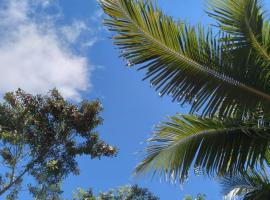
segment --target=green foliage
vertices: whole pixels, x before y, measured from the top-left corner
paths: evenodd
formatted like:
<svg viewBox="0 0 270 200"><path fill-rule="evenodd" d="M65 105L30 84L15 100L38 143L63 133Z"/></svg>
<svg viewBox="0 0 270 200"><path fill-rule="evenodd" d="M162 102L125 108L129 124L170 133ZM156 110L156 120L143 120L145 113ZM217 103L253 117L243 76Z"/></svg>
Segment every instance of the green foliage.
<svg viewBox="0 0 270 200"><path fill-rule="evenodd" d="M87 191L86 191L82 189L78 189L77 193L74 195L73 200L159 200L159 198L154 196L148 189L139 187L140 186L135 185L133 186L125 186L115 189L113 189L108 192L100 192L98 196L94 196L91 190Z"/></svg>
<svg viewBox="0 0 270 200"><path fill-rule="evenodd" d="M99 101L83 101L78 105L67 102L59 93L56 89L52 90L47 96L38 95L34 96L19 89L13 93L7 93L4 98L4 101L0 103L0 152L2 168L1 169L0 196L9 192L10 199L15 199L23 184L25 185L23 178L27 175L32 177L34 181L27 184L30 191L36 199L55 199L61 192L60 182L71 173L78 174L79 170L77 165L76 156L87 155L92 158L100 158L103 156L114 156L116 153L116 149L99 139L98 133L94 131L97 126L102 124L102 119L99 115L102 110Z"/></svg>
<svg viewBox="0 0 270 200"><path fill-rule="evenodd" d="M93 194L92 190L91 189L87 191L83 190L85 189L79 188L78 188L76 192L73 196L72 200L96 200L96 198Z"/></svg>
<svg viewBox="0 0 270 200"><path fill-rule="evenodd" d="M268 84L268 75L269 69L260 67L260 63L250 55L249 49L242 50L237 54L226 49L235 50L234 45L239 43L230 36L224 37L225 33L221 29L218 35L212 33L217 31L210 28L205 28L201 25L196 26L192 26L187 23L180 21L175 22L172 17L166 16L152 1L142 0L100 0L100 3L105 13L111 17L104 21L111 31L117 34L113 37L116 44L121 50L121 56L126 58L129 66L140 65L140 69L146 69L146 78L150 78L150 83L159 91L161 96L166 94L172 96L173 100L177 100L180 104L189 103L192 105L191 112L198 112L200 109L204 116L208 115L211 116L217 114L221 116L241 115L262 106L266 109L268 109L267 103L270 99L270 84ZM217 5L230 5L231 1L213 0L215 2L221 2ZM248 1L240 0L235 0L232 2L240 2L244 4ZM229 48L227 44L233 45L233 48ZM233 29L235 24L230 24ZM235 7L239 10L243 7ZM257 29L262 28L258 24ZM249 0L249 1L256 2L255 0Z"/></svg>
<svg viewBox="0 0 270 200"><path fill-rule="evenodd" d="M188 195L186 195L183 200L192 200L193 199L192 196Z"/></svg>
<svg viewBox="0 0 270 200"><path fill-rule="evenodd" d="M205 200L206 199L206 195L202 194L198 194L195 198L194 200ZM193 197L190 195L186 195L188 196L185 196L183 200L193 200Z"/></svg>
<svg viewBox="0 0 270 200"><path fill-rule="evenodd" d="M47 182L44 181L44 182L38 185L33 186L29 184L28 186L29 190L29 191L33 196L35 200L62 200L61 195L63 192L61 189L61 183L55 183L51 184Z"/></svg>
<svg viewBox="0 0 270 200"><path fill-rule="evenodd" d="M210 174L214 172L220 175L226 173L234 174L239 171L243 172L248 168L253 168L258 160L262 163L267 156L269 148L269 128L265 126L264 115L269 115L268 111L269 93L270 39L269 22L265 19L260 0L215 0L209 1L209 15L217 20L221 33L216 39L212 34L212 30L204 30L201 26L192 27L182 22L174 22L171 17L166 16L154 5L150 1L117 0L101 0L101 5L106 13L111 17L104 22L110 29L119 35L114 36L115 42L123 51L121 55L128 60L128 65L144 64L140 69L147 69L146 78L151 78L150 82L160 91L160 95L168 94L181 103L192 103L191 113L202 109L201 116L211 116L211 118L203 118L192 116L176 116L161 124L150 141L154 143L148 147L146 158L137 168L136 172L146 172L153 170L155 174L164 174L173 179L179 178L184 181L192 164ZM267 199L269 184L259 175L231 177L223 181L227 184L239 187L239 182L245 183L239 191L246 192L245 199ZM255 109L259 109L262 114L254 117ZM233 118L214 119L213 115Z"/></svg>
<svg viewBox="0 0 270 200"><path fill-rule="evenodd" d="M209 15L217 20L219 28L226 33L228 38L221 38L225 41L229 40L234 42L227 43L226 50L230 51L230 55L234 55L241 60L245 59L247 63L246 64L247 67L254 72L253 77L262 76L267 78L263 84L269 84L269 70L270 59L269 48L270 40L269 21L266 19L265 12L263 9L263 4L261 0L210 0L209 3ZM249 57L244 58L240 58L240 55L245 53L244 51L249 51ZM255 70L255 67L260 68L264 68L267 70ZM253 64L256 66L250 66Z"/></svg>
<svg viewBox="0 0 270 200"><path fill-rule="evenodd" d="M129 66L137 65L141 69L146 70L146 77L155 88L160 92L160 96L169 95L181 104L187 103L191 105L190 116L174 116L159 126L151 139L145 158L136 169L137 173L150 172L175 180L178 179L182 182L187 178L188 170L192 167L209 175L216 175L233 174L237 172L244 172L249 168L262 167L266 158L269 162L269 132L270 70L270 26L260 0L208 0L208 14L217 21L217 25L206 29L202 25L194 26L182 21L176 21L171 17L164 14L153 1L143 0L100 0L100 5L108 16L104 23L114 34L114 43L121 51L121 56L127 60Z"/></svg>
<svg viewBox="0 0 270 200"><path fill-rule="evenodd" d="M265 200L269 199L270 195L270 183L269 178L266 172L262 171L263 172L257 172L253 170L249 170L244 174L240 174L232 176L225 176L220 179L220 182L223 189L223 193L226 195L227 199L233 199L237 197L243 200Z"/></svg>
<svg viewBox="0 0 270 200"><path fill-rule="evenodd" d="M233 174L240 171L244 171L248 168L255 168L258 159L262 162L265 160L269 149L269 128L264 127L258 128L257 121L240 122L233 119L221 120L217 118L201 118L196 116L184 115L170 117L167 122L163 122L157 127L153 138L149 139L151 143L147 149L146 158L137 166L136 171L138 173L153 171L161 176L164 174L171 179L175 180L180 179L181 182L185 181L191 165L195 165L195 171L216 175L214 174L222 175L228 173Z"/></svg>

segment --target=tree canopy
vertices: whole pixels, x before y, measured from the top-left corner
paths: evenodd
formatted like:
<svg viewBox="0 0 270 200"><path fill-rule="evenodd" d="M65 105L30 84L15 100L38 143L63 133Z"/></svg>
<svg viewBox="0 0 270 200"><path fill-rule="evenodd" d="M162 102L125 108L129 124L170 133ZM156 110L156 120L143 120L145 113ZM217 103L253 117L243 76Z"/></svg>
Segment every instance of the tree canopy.
<svg viewBox="0 0 270 200"><path fill-rule="evenodd" d="M73 200L159 200L159 198L155 196L148 189L139 187L138 185L133 185L135 186L126 186L120 187L116 189L111 189L110 191L106 192L100 192L98 196L94 196L92 190L90 190L86 191L82 189L78 189L73 198Z"/></svg>
<svg viewBox="0 0 270 200"><path fill-rule="evenodd" d="M4 100L0 103L0 160L1 167L0 182L0 196L6 195L6 199L16 199L20 191L26 186L35 198L40 199L55 199L61 192L61 181L71 173L78 174L79 172L76 156L87 155L92 159L97 158L115 156L117 151L115 147L107 144L99 138L99 136L95 129L98 125L101 125L103 120L100 116L102 107L99 101L82 101L79 105L71 103L65 100L56 89L52 90L46 96L38 95L31 95L20 89L15 92L8 93L4 96ZM24 183L24 176L30 176L32 181Z"/></svg>

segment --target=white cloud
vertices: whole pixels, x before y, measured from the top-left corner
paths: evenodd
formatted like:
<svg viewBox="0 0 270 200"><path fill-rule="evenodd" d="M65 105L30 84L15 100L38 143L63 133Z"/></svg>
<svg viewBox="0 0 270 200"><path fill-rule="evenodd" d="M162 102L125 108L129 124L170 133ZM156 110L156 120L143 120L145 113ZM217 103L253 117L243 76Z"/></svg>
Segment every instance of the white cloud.
<svg viewBox="0 0 270 200"><path fill-rule="evenodd" d="M71 25L67 25L60 28L60 30L62 34L69 43L74 43L78 39L82 32L86 31L90 30L89 29L83 21L75 20Z"/></svg>
<svg viewBox="0 0 270 200"><path fill-rule="evenodd" d="M102 9L98 9L98 11L97 9L91 17L91 20L94 21L99 21L101 18L103 14L103 13Z"/></svg>
<svg viewBox="0 0 270 200"><path fill-rule="evenodd" d="M19 87L31 93L45 93L50 89L55 87L59 89L65 97L75 99L80 99L80 92L89 89L91 86L89 79L93 66L89 65L87 58L82 56L76 55L71 49L70 44L75 43L81 32L87 29L86 24L77 20L72 24L63 28L56 27L53 21L48 21L48 16L44 16L42 23L37 23L36 20L29 16L29 13L33 12L33 8L30 3L30 0L8 0L5 2L7 6L0 9L0 15L1 19L0 24L0 90L1 95L6 92L15 90ZM46 1L46 3L40 6L48 6L51 1ZM65 38L61 37L60 31L65 32Z"/></svg>
<svg viewBox="0 0 270 200"><path fill-rule="evenodd" d="M85 48L91 47L100 40L99 38L96 37L92 38L92 39L85 42L82 46L83 47L87 47Z"/></svg>
<svg viewBox="0 0 270 200"><path fill-rule="evenodd" d="M41 3L43 7L48 7L52 2L52 0L43 0Z"/></svg>

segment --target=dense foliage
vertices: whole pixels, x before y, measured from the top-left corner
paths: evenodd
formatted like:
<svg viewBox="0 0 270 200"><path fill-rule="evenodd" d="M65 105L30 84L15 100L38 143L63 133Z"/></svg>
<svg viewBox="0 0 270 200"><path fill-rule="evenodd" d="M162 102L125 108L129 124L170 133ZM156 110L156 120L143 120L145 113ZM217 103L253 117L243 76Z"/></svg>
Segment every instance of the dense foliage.
<svg viewBox="0 0 270 200"><path fill-rule="evenodd" d="M116 149L99 139L99 136L95 129L103 121L100 115L102 108L99 101L83 101L78 105L66 101L55 89L51 91L45 96L28 94L19 89L15 92L7 93L0 105L0 162L1 166L0 183L0 196L6 195L6 199L16 199L18 194L26 185L31 193L38 199L55 199L61 192L61 181L71 173L78 174L79 170L77 165L76 156L83 155L88 155L92 158L100 158L103 156L114 156L116 153ZM27 175L28 182L23 181Z"/></svg>
<svg viewBox="0 0 270 200"><path fill-rule="evenodd" d="M190 195L185 196L183 200L204 200L206 199L206 195L202 194L199 194L193 199L194 198Z"/></svg>
<svg viewBox="0 0 270 200"><path fill-rule="evenodd" d="M108 192L100 192L98 196L94 196L91 190L87 191L86 191L82 189L78 189L77 193L74 195L73 200L159 200L159 198L153 195L148 189L139 187L140 186L135 185L133 186L126 186L115 189L113 189Z"/></svg>
<svg viewBox="0 0 270 200"><path fill-rule="evenodd" d="M225 176L220 178L220 182L223 189L224 194L229 200L235 198L233 197L237 197L243 200L265 200L269 199L270 195L270 183L269 176L266 171L261 170L263 171L257 172L252 170L248 170L245 174L238 174L234 176Z"/></svg>

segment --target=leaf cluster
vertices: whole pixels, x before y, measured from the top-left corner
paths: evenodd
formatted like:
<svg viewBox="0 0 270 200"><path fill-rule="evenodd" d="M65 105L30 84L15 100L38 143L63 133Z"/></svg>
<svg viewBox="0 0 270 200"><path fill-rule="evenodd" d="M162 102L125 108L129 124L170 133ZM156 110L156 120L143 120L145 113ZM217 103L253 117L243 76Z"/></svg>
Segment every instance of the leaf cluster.
<svg viewBox="0 0 270 200"><path fill-rule="evenodd" d="M159 198L153 195L148 189L139 187L138 185L135 185L131 186L126 186L120 187L116 189L113 189L107 192L100 192L98 196L94 196L92 190L86 191L82 189L78 189L77 193L74 196L73 200L159 200Z"/></svg>
<svg viewBox="0 0 270 200"><path fill-rule="evenodd" d="M103 119L99 116L102 109L100 101L82 101L79 105L71 103L65 100L56 89L52 90L45 96L28 94L20 89L15 92L7 93L4 98L4 101L0 103L0 135L1 143L0 150L1 162L5 168L2 175L3 178L0 187L0 195L22 183L24 175L28 175L33 177L36 183L35 185L29 183L29 189L36 195L38 190L44 191L46 188L50 191L54 191L52 186L57 186L68 174L73 173L78 174L79 170L77 165L76 156L82 155L86 155L92 158L100 158L104 156L110 157L116 155L116 148L107 144L99 138L98 133L94 130L97 126L102 124Z"/></svg>

